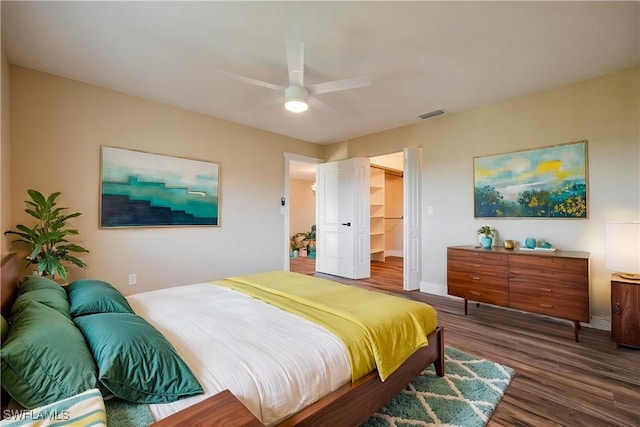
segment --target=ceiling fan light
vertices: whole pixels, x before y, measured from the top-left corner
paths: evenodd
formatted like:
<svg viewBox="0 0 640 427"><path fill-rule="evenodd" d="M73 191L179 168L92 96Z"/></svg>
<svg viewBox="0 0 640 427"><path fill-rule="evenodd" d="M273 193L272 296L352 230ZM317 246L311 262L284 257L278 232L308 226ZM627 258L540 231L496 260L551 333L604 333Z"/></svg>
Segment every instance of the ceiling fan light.
<svg viewBox="0 0 640 427"><path fill-rule="evenodd" d="M308 105L305 100L299 99L290 99L285 102L285 109L286 109L291 112L298 113L306 111L308 109Z"/></svg>
<svg viewBox="0 0 640 427"><path fill-rule="evenodd" d="M306 111L308 109L307 98L309 95L309 91L305 88L297 86L290 86L285 89L285 109L291 112L298 113Z"/></svg>

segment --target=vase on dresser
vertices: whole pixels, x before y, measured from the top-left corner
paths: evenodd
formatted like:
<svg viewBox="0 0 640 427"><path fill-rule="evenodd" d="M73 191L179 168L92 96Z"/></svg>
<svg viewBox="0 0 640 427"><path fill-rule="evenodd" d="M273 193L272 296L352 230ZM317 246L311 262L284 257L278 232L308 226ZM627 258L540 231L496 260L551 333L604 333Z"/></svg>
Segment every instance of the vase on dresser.
<svg viewBox="0 0 640 427"><path fill-rule="evenodd" d="M492 246L493 240L492 238L487 236L483 236L480 240L481 240L481 244L483 249L490 249Z"/></svg>

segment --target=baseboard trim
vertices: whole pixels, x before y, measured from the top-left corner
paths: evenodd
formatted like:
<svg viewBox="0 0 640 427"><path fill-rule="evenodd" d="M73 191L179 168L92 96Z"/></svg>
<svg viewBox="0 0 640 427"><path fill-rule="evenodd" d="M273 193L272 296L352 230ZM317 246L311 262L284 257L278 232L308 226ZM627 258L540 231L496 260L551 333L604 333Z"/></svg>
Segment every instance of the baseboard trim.
<svg viewBox="0 0 640 427"><path fill-rule="evenodd" d="M385 250L385 257L389 256L398 257L402 258L403 256L404 255L402 250Z"/></svg>
<svg viewBox="0 0 640 427"><path fill-rule="evenodd" d="M444 285L436 283L421 281L420 284L420 292L441 296L448 296L447 292L447 288L446 284Z"/></svg>
<svg viewBox="0 0 640 427"><path fill-rule="evenodd" d="M592 315L590 324L584 324L584 326L590 327L601 330L610 331L611 331L611 320L606 317L597 316L593 316Z"/></svg>

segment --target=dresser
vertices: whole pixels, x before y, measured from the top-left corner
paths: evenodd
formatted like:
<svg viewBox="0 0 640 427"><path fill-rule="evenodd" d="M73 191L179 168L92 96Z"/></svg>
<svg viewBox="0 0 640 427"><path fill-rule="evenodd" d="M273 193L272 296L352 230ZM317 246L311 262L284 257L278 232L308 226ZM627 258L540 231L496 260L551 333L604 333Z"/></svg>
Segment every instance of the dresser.
<svg viewBox="0 0 640 427"><path fill-rule="evenodd" d="M590 322L589 291L589 253L573 251L540 252L534 251L509 250L501 248L484 249L472 246L456 246L447 248L447 278L448 294L464 299L464 313L468 315L468 300L481 302L573 321L575 341L579 339L580 322Z"/></svg>
<svg viewBox="0 0 640 427"><path fill-rule="evenodd" d="M612 338L616 343L631 346L640 347L640 281L636 280L630 280L623 278L616 274L611 276L611 294Z"/></svg>

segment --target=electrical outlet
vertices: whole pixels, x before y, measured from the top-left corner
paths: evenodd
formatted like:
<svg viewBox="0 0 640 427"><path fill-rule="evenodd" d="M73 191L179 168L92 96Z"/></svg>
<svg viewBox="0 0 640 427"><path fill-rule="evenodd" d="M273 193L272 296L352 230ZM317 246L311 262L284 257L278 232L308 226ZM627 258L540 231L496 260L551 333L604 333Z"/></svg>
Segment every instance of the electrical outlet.
<svg viewBox="0 0 640 427"><path fill-rule="evenodd" d="M129 274L128 278L128 282L130 286L136 285L137 281L137 277L135 273L131 274Z"/></svg>

